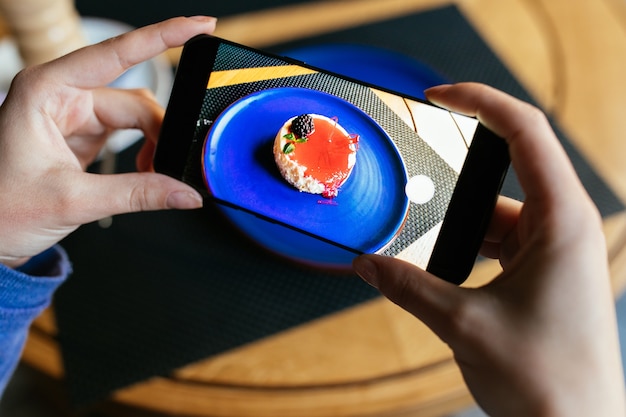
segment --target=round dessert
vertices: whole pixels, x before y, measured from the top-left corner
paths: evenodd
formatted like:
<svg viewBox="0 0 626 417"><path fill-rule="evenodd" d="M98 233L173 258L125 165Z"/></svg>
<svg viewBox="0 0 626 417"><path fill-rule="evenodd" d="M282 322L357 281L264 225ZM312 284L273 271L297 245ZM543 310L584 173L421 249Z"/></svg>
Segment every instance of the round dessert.
<svg viewBox="0 0 626 417"><path fill-rule="evenodd" d="M336 197L340 186L345 182L350 175L356 162L356 154L358 147L358 135L351 135L339 124L337 119L317 114L303 114L287 120L276 135L273 150L275 160L281 174L285 180L299 190L305 192L322 195L327 198Z"/></svg>

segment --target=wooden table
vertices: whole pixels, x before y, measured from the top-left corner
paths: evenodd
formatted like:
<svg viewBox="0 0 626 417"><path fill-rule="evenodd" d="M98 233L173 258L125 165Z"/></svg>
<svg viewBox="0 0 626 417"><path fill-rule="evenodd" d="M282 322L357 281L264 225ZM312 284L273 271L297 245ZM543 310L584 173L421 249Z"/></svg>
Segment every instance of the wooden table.
<svg viewBox="0 0 626 417"><path fill-rule="evenodd" d="M300 416L441 416L471 405L472 401L448 348L422 324L389 302L379 299L175 371L171 376L154 378L114 393L101 410L112 415L161 413L182 416ZM253 46L259 47L411 13L437 6L455 3L512 72L535 98L561 125L569 137L621 199L626 201L626 76L626 3L622 0L456 0L346 0L318 2L220 19L217 35ZM52 313L48 310L34 323L22 360L54 381L62 380L64 375ZM626 213L621 213L605 219L605 227L615 294L621 293L626 283ZM499 272L496 262L482 262L475 269L467 285L480 285ZM302 15L318 24L300 26L296 32L276 22ZM176 61L177 50L169 55Z"/></svg>

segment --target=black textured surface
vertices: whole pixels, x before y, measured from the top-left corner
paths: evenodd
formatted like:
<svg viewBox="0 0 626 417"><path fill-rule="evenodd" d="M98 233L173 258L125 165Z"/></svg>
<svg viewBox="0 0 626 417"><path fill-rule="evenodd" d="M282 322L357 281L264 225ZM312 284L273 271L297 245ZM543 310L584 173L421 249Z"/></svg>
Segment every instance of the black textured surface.
<svg viewBox="0 0 626 417"><path fill-rule="evenodd" d="M192 213L175 212L143 213L115 217L112 228L102 229L95 224L85 225L63 242L74 264L75 273L56 295L55 304L60 343L70 392L74 403L83 405L103 397L113 390L227 350L376 297L376 292L353 276L335 276L284 262L255 247L229 225L219 213L209 207ZM426 63L450 79L482 81L530 101L528 95L478 37L456 8L448 7L424 13L310 39L306 43L346 42L370 44L397 50ZM623 206L564 137L559 133L582 179L604 215L623 210ZM132 169L136 146L120 154L119 165L125 169ZM136 24L145 23L121 18L129 13L124 8L114 9L107 1L108 16ZM151 5L146 10L145 22L160 19L164 9ZM506 194L520 196L515 181L509 180ZM166 13L179 15L172 4ZM295 45L279 45L274 50L282 50Z"/></svg>
<svg viewBox="0 0 626 417"><path fill-rule="evenodd" d="M133 26L139 27L166 19L175 16L209 15L220 18L225 16L276 7L287 6L295 4L316 2L318 0L230 0L226 1L216 0L178 0L174 1L162 0L110 0L104 1L82 0L75 0L77 10L84 16L94 16L108 18L125 22Z"/></svg>
<svg viewBox="0 0 626 417"><path fill-rule="evenodd" d="M80 404L99 398L116 388L156 375L165 374L172 369L252 341L374 297L376 292L353 276L333 276L283 262L258 249L231 227L217 211L210 207L193 213L169 212L136 214L116 217L111 228L102 229L96 224L85 225L62 244L69 250L76 272L59 292L55 302L59 333L67 377L74 401Z"/></svg>

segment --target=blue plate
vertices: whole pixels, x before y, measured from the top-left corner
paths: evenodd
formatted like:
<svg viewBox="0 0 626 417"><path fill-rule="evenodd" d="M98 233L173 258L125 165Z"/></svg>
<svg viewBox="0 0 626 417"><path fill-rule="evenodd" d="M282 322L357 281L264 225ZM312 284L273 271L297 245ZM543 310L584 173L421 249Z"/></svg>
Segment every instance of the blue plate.
<svg viewBox="0 0 626 417"><path fill-rule="evenodd" d="M408 211L408 199L404 192L407 176L406 170L396 147L383 129L359 108L336 96L305 88L277 88L254 93L239 100L226 109L215 121L207 135L203 155L203 166L208 188L215 197L289 224L297 222L299 229L363 252L377 252L386 246L401 229ZM338 122L349 132L359 134L359 146L356 163L352 173L330 205L322 196L300 192L286 182L281 176L275 164L272 149L275 136L285 121L301 113L314 113L338 118ZM226 214L243 231L262 245L285 256L310 263L328 266L346 266L355 255L313 238L264 221L241 211L225 210Z"/></svg>
<svg viewBox="0 0 626 417"><path fill-rule="evenodd" d="M450 82L428 66L419 61L394 51L365 45L339 43L308 46L284 51L281 54L307 63L311 65L368 83L386 88L419 98L424 98L423 92L426 88Z"/></svg>

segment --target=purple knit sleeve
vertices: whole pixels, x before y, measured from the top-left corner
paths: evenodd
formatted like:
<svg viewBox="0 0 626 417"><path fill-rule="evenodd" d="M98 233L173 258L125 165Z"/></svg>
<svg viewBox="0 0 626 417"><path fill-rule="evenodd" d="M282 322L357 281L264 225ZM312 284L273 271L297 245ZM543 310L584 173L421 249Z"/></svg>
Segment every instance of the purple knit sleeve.
<svg viewBox="0 0 626 417"><path fill-rule="evenodd" d="M49 305L54 292L67 277L72 270L66 253L61 247L55 246L28 261L25 265L17 269L12 269L0 264L0 396L4 391L6 385L17 365L28 333L28 329L33 320Z"/></svg>

